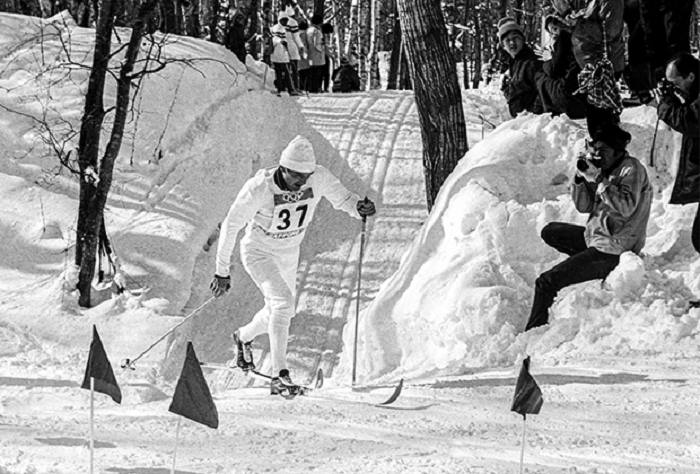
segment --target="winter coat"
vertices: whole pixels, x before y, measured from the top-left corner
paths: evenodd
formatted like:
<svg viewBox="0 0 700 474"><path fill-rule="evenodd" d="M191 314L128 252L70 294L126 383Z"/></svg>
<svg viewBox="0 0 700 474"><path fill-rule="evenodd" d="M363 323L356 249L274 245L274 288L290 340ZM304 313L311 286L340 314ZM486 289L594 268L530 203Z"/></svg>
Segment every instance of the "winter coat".
<svg viewBox="0 0 700 474"><path fill-rule="evenodd" d="M674 130L682 134L682 143L677 174L670 200L670 204L684 204L700 202L700 78L696 78L692 86L689 99L684 105L676 98L663 98L658 107L658 117Z"/></svg>
<svg viewBox="0 0 700 474"><path fill-rule="evenodd" d="M278 22L271 28L272 40L272 52L270 58L273 63L290 63L290 57L288 49L288 45L283 44L287 43L286 36L286 28Z"/></svg>
<svg viewBox="0 0 700 474"><path fill-rule="evenodd" d="M543 63L543 70L550 78L558 80L564 80L565 88L569 93L575 92L578 88L578 75L581 69L573 53L571 33L567 31L562 30L553 47L551 59Z"/></svg>
<svg viewBox="0 0 700 474"><path fill-rule="evenodd" d="M360 90L360 80L358 72L351 66L348 64L340 67L335 70L332 75L333 88L333 92L352 92Z"/></svg>
<svg viewBox="0 0 700 474"><path fill-rule="evenodd" d="M288 52L291 60L297 60L301 59L300 50L306 49L300 37L298 23L292 18L288 18L288 22L285 28L286 32L285 38L287 43Z"/></svg>
<svg viewBox="0 0 700 474"><path fill-rule="evenodd" d="M246 43L247 39L245 36L245 28L247 21L246 17L238 11L233 17L229 23L225 40L225 47L234 53L242 63L245 63L246 51Z"/></svg>
<svg viewBox="0 0 700 474"><path fill-rule="evenodd" d="M625 65L625 45L623 41L623 23L624 0L591 0L587 2L580 0L574 0L570 2L572 9L566 19L567 23L572 25L572 43L574 54L578 63L581 68L604 57L604 43L607 43L607 55L612 64L615 73L621 73ZM608 11L609 15L604 21L600 11Z"/></svg>
<svg viewBox="0 0 700 474"><path fill-rule="evenodd" d="M356 206L360 197L347 189L330 171L319 165L313 174L297 193L285 191L275 182L274 177L277 167L261 169L244 184L222 223L216 259L216 275L228 276L231 256L239 231L246 227L245 235L241 241L241 247L253 246L268 250L273 253L277 250L298 247L301 243L321 198L325 197L335 209L343 211L354 218L360 219Z"/></svg>
<svg viewBox="0 0 700 474"><path fill-rule="evenodd" d="M298 65L298 70L301 71L309 68L310 66L308 58L308 53L309 49L307 35L307 30L300 30L299 34L299 38L304 49L305 53L300 59Z"/></svg>
<svg viewBox="0 0 700 474"><path fill-rule="evenodd" d="M307 30L308 58L307 58L311 67L325 65L325 45L324 36L319 25L311 24Z"/></svg>
<svg viewBox="0 0 700 474"><path fill-rule="evenodd" d="M507 72L507 84L503 84L504 92L508 105L509 111L512 117L523 111L526 111L538 114L543 112L538 93L536 82L536 76L537 72L541 71L542 64L530 47L524 44L523 48L515 57Z"/></svg>
<svg viewBox="0 0 700 474"><path fill-rule="evenodd" d="M610 170L601 173L602 179L597 185L577 177L572 187L571 193L576 209L580 212L589 214L584 235L587 245L605 253L619 255L626 251L640 252L645 244L647 224L649 218L653 192L645 167L635 158L625 153L624 157L617 162Z"/></svg>

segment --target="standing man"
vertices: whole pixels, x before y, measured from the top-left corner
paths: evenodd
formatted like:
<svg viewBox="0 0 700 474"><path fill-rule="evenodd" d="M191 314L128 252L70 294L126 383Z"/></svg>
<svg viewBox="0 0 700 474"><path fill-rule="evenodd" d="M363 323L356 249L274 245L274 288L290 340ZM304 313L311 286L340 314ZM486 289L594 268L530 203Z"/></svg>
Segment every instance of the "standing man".
<svg viewBox="0 0 700 474"><path fill-rule="evenodd" d="M627 251L639 253L644 246L653 193L645 167L625 150L632 136L615 124L607 123L592 133L591 153L577 162L577 170L571 192L574 204L580 213L590 213L585 227L566 223L551 222L542 229L541 235L545 243L570 257L538 276L535 284L535 296L526 331L548 323L548 312L558 292L567 286L592 280L605 278L618 265L620 254Z"/></svg>
<svg viewBox="0 0 700 474"><path fill-rule="evenodd" d="M286 358L290 320L295 315L296 279L300 245L321 197L326 197L335 209L342 210L356 219L369 217L376 213L375 205L368 199L360 200L357 195L349 191L325 168L317 164L311 143L304 137L296 136L282 152L278 167L260 170L244 184L222 224L216 259L216 273L209 287L217 298L230 289L230 259L239 231L245 226L246 230L241 242L241 259L245 269L263 294L265 305L254 317L251 322L235 331L233 338L237 355L237 366L246 371L255 368L250 344L256 336L269 333L272 371L271 394L293 391L296 386L290 378Z"/></svg>
<svg viewBox="0 0 700 474"><path fill-rule="evenodd" d="M678 53L668 63L665 70L666 80L665 86L661 87L658 107L657 111L659 119L663 121L674 130L682 134L682 143L676 177L670 200L670 204L692 204L700 202L700 61L689 53ZM692 243L696 251L700 254L700 204L697 210L692 229L691 236ZM692 301L691 306L700 306L700 302Z"/></svg>

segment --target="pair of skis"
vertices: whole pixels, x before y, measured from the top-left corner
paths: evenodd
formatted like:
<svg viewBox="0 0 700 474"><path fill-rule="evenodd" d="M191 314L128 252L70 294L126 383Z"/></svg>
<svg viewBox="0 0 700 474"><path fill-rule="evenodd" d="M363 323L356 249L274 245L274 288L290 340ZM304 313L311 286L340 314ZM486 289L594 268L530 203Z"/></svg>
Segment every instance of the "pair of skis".
<svg viewBox="0 0 700 474"><path fill-rule="evenodd" d="M403 387L403 378L397 385L389 398L379 403L368 402L361 400L351 400L332 397L327 394L319 395L314 392L322 388L324 381L324 376L321 368L317 372L313 385L296 385L292 387L284 387L280 394L284 399L291 400L298 396L310 396L314 398L325 399L342 402L360 403L380 407L389 405L395 402L401 394ZM241 370L237 367L232 367L222 364L200 363L203 368L215 370L228 370L230 371ZM251 369L243 372L247 375L251 375L264 380L271 381L272 377L255 369Z"/></svg>

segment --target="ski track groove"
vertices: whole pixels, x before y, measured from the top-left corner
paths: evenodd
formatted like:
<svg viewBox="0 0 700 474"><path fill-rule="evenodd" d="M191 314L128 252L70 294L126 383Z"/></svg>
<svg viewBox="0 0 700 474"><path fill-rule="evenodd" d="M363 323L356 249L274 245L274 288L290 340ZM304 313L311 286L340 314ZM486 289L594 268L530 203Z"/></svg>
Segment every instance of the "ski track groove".
<svg viewBox="0 0 700 474"><path fill-rule="evenodd" d="M341 156L348 162L354 159L354 144L363 141L368 137L377 137L377 153L369 156L364 156L362 161L369 163L369 174L360 178L367 183L382 203L386 201L385 194L387 175L395 157L393 151L400 134L406 130L407 118L413 109L413 100L407 96L400 101L380 96L359 99L348 112L356 126L344 128L334 145L340 150L341 145L347 145L347 150L341 150ZM320 259L313 259L303 263L298 282L298 294L297 307L316 308L322 307L331 309L325 325L325 336L310 366L310 380L320 366L330 376L335 365L335 360L343 346L342 331L333 331L334 322L339 319L351 323L355 316L349 313L355 308L357 281L357 270L360 240L357 234L351 246L340 254L336 253L336 262L342 262L337 278L332 287L318 296L313 295L308 284ZM371 250L371 236L374 226L392 224L383 220L381 211L376 221L370 220L367 226L365 246L364 263L369 263ZM391 126L378 128L374 126L373 115L381 118L382 114L392 117ZM363 285L360 296L374 289L378 282L373 282L373 285ZM313 109L310 104L305 103L312 114L321 110L328 115L327 109ZM315 302L319 300L332 300L325 304ZM347 111L337 112L348 116ZM383 109L388 102L390 109ZM313 117L309 117L309 122L314 122Z"/></svg>

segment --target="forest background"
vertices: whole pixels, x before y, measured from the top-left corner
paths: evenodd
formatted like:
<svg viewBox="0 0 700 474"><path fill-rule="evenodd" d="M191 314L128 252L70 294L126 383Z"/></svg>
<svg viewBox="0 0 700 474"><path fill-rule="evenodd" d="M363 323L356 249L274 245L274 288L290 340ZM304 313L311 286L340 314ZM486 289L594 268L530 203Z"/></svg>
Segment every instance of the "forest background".
<svg viewBox="0 0 700 474"><path fill-rule="evenodd" d="M157 8L148 25L148 31L195 37L222 45L232 17L237 11L247 16L246 37L251 38L248 48L249 54L256 60L264 59L265 46L269 40L269 29L276 21L278 12L290 4L297 10L297 19L309 20L312 15L321 14L326 22L331 23L335 30L331 48L337 61L341 55L352 53L358 56L362 85L365 90L380 89L384 83L387 89L411 89L411 81L403 37L406 29L421 31L435 26L423 24L434 20L426 16L413 15L401 25L398 12L402 0L301 0L297 3L289 0L157 0ZM527 40L539 50L547 45L542 26L545 16L551 12L550 0L455 0L439 2L449 41L449 51L456 65L462 63L460 84L464 89L477 88L485 80L484 67L494 55L498 45L496 34L498 19L507 16L515 18L523 27ZM0 11L46 18L65 10L69 12L79 26L86 27L94 26L99 0L0 0ZM131 27L138 16L139 0L120 0L115 27ZM691 43L696 45L699 29L697 1L691 24ZM379 57L385 53L389 66L388 77L380 80Z"/></svg>

